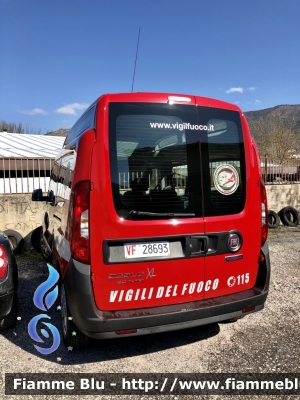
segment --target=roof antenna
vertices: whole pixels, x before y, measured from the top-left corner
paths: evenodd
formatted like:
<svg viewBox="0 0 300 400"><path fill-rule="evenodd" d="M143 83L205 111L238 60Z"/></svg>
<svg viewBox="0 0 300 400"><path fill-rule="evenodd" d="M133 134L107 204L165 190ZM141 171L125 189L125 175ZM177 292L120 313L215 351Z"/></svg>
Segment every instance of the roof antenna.
<svg viewBox="0 0 300 400"><path fill-rule="evenodd" d="M136 55L134 68L133 79L132 84L132 88L131 93L133 92L134 82L136 67L137 59L139 44L140 32L141 28L139 28L138 39L137 44Z"/></svg>

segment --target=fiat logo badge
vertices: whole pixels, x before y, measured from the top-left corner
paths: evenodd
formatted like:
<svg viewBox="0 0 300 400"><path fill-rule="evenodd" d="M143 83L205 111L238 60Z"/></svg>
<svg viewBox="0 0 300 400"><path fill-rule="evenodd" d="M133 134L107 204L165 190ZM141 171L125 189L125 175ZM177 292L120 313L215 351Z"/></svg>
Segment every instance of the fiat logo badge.
<svg viewBox="0 0 300 400"><path fill-rule="evenodd" d="M235 252L239 250L241 248L242 242L240 235L236 233L230 233L228 237L228 247L230 251Z"/></svg>

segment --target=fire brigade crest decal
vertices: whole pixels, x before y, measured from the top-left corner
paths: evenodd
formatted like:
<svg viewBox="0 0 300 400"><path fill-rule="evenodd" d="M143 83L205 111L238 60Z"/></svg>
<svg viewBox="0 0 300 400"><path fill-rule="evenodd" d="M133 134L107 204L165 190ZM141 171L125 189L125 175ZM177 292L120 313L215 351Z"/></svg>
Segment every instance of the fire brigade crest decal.
<svg viewBox="0 0 300 400"><path fill-rule="evenodd" d="M214 175L214 184L217 190L221 193L225 195L230 195L234 193L237 189L239 185L239 176L237 171L233 166L228 164L225 164L220 166L215 170Z"/></svg>

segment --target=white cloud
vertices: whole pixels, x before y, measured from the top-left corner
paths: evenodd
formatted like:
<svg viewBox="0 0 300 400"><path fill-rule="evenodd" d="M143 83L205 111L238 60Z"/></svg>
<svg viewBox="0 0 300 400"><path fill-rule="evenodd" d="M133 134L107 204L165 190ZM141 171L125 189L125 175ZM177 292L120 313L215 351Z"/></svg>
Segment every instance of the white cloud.
<svg viewBox="0 0 300 400"><path fill-rule="evenodd" d="M230 89L225 92L227 93L231 93L236 92L243 93L243 88L239 87L234 87L230 88Z"/></svg>
<svg viewBox="0 0 300 400"><path fill-rule="evenodd" d="M256 87L251 87L247 88L247 90L252 91L256 90Z"/></svg>
<svg viewBox="0 0 300 400"><path fill-rule="evenodd" d="M37 114L42 115L48 115L48 112L47 112L43 110L38 108L35 108L31 110L18 110L19 113L29 115L39 115Z"/></svg>
<svg viewBox="0 0 300 400"><path fill-rule="evenodd" d="M72 103L55 110L56 114L57 113L68 115L77 115L76 110L84 110L90 105L88 104L82 103L84 104L76 103Z"/></svg>
<svg viewBox="0 0 300 400"><path fill-rule="evenodd" d="M260 104L261 102L262 101L256 100L255 99L255 104Z"/></svg>

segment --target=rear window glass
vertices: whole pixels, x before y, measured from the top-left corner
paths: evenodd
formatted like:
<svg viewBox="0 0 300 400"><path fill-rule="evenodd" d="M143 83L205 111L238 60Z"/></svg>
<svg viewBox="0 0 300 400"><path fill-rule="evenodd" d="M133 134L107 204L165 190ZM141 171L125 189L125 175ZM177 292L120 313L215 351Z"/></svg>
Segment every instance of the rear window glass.
<svg viewBox="0 0 300 400"><path fill-rule="evenodd" d="M244 145L239 113L234 111L211 108L198 107L199 120L204 124L210 124L214 126L214 132L205 132L201 136L202 159L204 194L204 207L206 216L233 214L241 212L245 204L245 168Z"/></svg>
<svg viewBox="0 0 300 400"><path fill-rule="evenodd" d="M200 180L200 160L197 131L187 131L184 124L197 125L197 118L194 107L179 105L129 103L111 103L109 108L110 154L113 196L116 209L119 215L128 219L137 218L141 219L164 218L175 216L193 217L202 215Z"/></svg>
<svg viewBox="0 0 300 400"><path fill-rule="evenodd" d="M205 215L215 215L236 212L237 204L231 204L235 197L239 203L238 208L242 207L243 158L242 139L240 128L232 117L221 110L186 105L139 103L110 103L109 111L110 164L114 205L119 216L128 219L147 219L181 217L198 217L203 216L202 198L206 203L204 207ZM222 184L227 188L226 176L228 172L228 180L238 176L238 186L233 188L231 195L222 191ZM223 165L225 170L217 169ZM240 118L237 112L234 116ZM203 198L202 187L205 193ZM229 174L233 172L233 177Z"/></svg>

